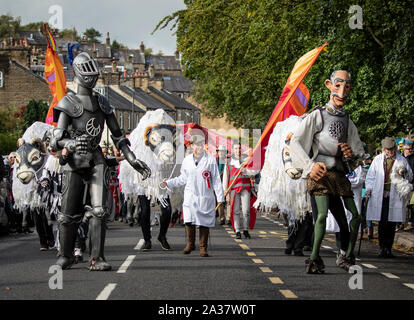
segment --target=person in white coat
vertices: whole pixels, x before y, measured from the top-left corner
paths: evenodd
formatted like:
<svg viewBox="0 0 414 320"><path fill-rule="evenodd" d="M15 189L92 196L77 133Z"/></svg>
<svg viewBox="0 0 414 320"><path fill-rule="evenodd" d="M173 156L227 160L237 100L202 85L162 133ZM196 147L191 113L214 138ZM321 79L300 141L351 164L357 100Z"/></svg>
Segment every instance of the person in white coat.
<svg viewBox="0 0 414 320"><path fill-rule="evenodd" d="M396 222L404 222L406 213L406 199L402 198L397 191L396 182L393 178L393 168L405 167L407 174L407 179L410 183L414 175L406 159L401 155L396 152L396 144L394 139L387 137L381 141L383 152L375 157L368 171L366 179L366 195L370 197L367 208L367 220L379 221L378 234L380 250L379 257L384 258L390 258L394 257L391 250L394 240Z"/></svg>
<svg viewBox="0 0 414 320"><path fill-rule="evenodd" d="M193 135L190 140L190 144L193 149L193 153L185 157L182 164L180 176L162 182L162 187L174 188L184 186L183 214L186 231L186 246L183 253L188 254L195 249L195 240L196 226L199 226L200 250L201 257L208 257L207 246L209 231L210 228L215 226L215 218L216 196L219 203L224 202L224 194L216 160L216 158L204 152L205 138L200 135Z"/></svg>

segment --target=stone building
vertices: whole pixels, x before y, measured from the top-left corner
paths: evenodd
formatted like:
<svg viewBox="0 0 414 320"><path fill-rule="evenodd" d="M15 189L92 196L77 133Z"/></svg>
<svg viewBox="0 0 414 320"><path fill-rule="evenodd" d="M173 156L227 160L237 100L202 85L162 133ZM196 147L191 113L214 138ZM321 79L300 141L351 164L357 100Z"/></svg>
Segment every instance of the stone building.
<svg viewBox="0 0 414 320"><path fill-rule="evenodd" d="M9 106L19 107L27 104L31 99L38 100L43 100L49 103L51 102L52 98L49 87L44 78L41 77L32 72L30 69L19 62L11 60L9 55L4 54L0 54L0 107L11 107Z"/></svg>

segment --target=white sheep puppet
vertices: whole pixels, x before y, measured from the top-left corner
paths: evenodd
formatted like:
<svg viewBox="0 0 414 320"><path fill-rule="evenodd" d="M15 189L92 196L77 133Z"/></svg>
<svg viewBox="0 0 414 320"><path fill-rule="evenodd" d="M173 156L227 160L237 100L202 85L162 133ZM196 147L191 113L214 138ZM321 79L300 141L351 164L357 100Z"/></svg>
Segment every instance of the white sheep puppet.
<svg viewBox="0 0 414 320"><path fill-rule="evenodd" d="M179 130L176 126L174 120L163 109L158 109L154 111L147 111L129 137L131 144L131 149L138 158L146 163L151 170L151 176L145 180L142 180L142 176L125 161L120 163L119 180L121 185L122 191L127 198L131 199L137 194L144 194L154 200L170 195L171 205L172 209L179 207L182 203L182 193L175 190L173 194L169 194L169 191L165 189L160 189L160 183L164 180L173 177L178 176L180 172L180 165L175 165L176 151L183 146L179 141L180 139Z"/></svg>
<svg viewBox="0 0 414 320"><path fill-rule="evenodd" d="M16 161L13 172L13 177L12 190L15 202L14 207L20 210L40 208L44 208L45 204L42 200L39 192L37 192L38 188L37 180L41 178L46 163L49 157L47 153L46 146L43 144L42 139L47 131L53 128L53 126L40 122L35 122L27 129L22 137L23 143L16 152Z"/></svg>
<svg viewBox="0 0 414 320"><path fill-rule="evenodd" d="M311 207L310 198L307 189L306 179L301 179L302 169L293 167L290 157L289 150L289 143L291 138L303 117L292 116L285 120L277 123L270 137L266 151L264 165L262 169L260 182L258 187L257 200L254 206L268 212L273 208L277 208L283 213L289 215L290 223L297 219L304 218L306 212L311 212Z"/></svg>

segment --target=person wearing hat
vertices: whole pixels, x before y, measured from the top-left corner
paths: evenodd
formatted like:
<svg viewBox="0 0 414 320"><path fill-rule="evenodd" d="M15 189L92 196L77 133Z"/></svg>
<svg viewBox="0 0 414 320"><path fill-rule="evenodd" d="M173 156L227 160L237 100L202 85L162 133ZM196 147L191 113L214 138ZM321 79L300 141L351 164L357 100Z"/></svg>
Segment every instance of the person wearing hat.
<svg viewBox="0 0 414 320"><path fill-rule="evenodd" d="M220 179L223 180L223 174L225 166L227 159L227 149L224 145L220 145L216 150L217 154L217 159L216 157L219 173L220 175ZM220 225L224 225L226 219L225 215L226 207L225 205L221 205L218 209L219 218L220 222Z"/></svg>
<svg viewBox="0 0 414 320"><path fill-rule="evenodd" d="M195 242L196 226L199 226L199 233L200 255L203 257L208 257L207 247L209 232L209 228L215 227L215 213L216 201L220 203L224 202L224 194L216 160L213 156L208 154L204 151L205 141L205 137L200 134L194 135L190 138L190 145L193 150L193 153L185 157L182 164L180 176L162 182L161 186L172 189L178 187L185 186L184 192L183 211L184 222L186 231L186 246L183 253L188 254L195 249Z"/></svg>
<svg viewBox="0 0 414 320"><path fill-rule="evenodd" d="M411 181L413 176L412 171L407 161L403 156L396 152L397 147L394 138L387 137L381 141L382 153L378 155L374 158L368 171L365 184L366 186L366 196L370 197L367 208L367 220L379 221L378 230L379 247L380 247L379 257L384 258L392 258L394 257L391 251L394 240L396 223L405 221L406 209L405 200L400 198L393 182L392 175L392 168L397 167L404 166L407 171L408 180Z"/></svg>

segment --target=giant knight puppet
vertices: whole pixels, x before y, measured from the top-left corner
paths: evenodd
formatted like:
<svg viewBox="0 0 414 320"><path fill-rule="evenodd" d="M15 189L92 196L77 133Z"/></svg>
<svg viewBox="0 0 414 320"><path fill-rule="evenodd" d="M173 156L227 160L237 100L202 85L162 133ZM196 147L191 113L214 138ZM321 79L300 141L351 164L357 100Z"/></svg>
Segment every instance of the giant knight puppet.
<svg viewBox="0 0 414 320"><path fill-rule="evenodd" d="M74 262L73 254L78 226L82 220L85 204L84 199L89 199L90 209L85 214L90 217L90 237L91 247L90 270L102 271L111 269L110 264L104 259L104 247L106 227L106 219L109 215L109 206L108 187L109 171L99 145L105 123L112 134L112 138L118 150L122 151L129 164L142 175L144 179L151 175L151 171L145 163L137 159L129 147L129 140L122 134L113 110L106 99L93 91L99 75L96 63L87 53L83 52L76 56L73 62L73 68L78 89L76 94L68 93L54 109L53 117L58 126L52 131L51 147L53 151L64 149L68 153L62 179L63 179L61 206L59 216L59 233L60 247L59 258L56 264L65 269L69 268Z"/></svg>
<svg viewBox="0 0 414 320"><path fill-rule="evenodd" d="M325 84L330 92L330 100L323 108L318 108L305 117L296 130L290 142L290 150L295 166L303 169L302 177L307 179L307 185L308 191L315 201L317 210L317 218L315 223L313 251L310 258L306 260L306 273L324 273L324 264L319 254L320 248L325 232L328 209L332 212L337 220L344 214L343 207L338 205L343 197L345 206L352 214L352 218L349 224L350 228L349 240L346 251L340 251L336 264L347 271L355 263L354 250L361 218L355 205L350 182L345 176L356 167L358 159L363 157L364 151L356 126L350 119L348 114L343 109L351 88L351 76L347 71L337 70L332 73L330 79L325 79ZM341 213L337 208L341 207Z"/></svg>

